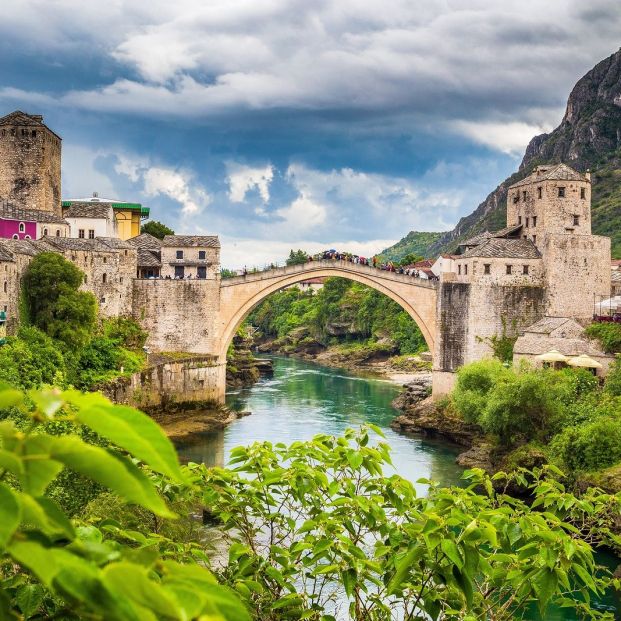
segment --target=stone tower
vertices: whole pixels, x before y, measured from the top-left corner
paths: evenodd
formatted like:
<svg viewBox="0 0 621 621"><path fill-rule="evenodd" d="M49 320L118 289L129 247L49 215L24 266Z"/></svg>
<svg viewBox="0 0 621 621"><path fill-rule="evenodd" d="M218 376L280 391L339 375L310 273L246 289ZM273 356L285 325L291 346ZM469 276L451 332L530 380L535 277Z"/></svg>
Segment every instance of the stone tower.
<svg viewBox="0 0 621 621"><path fill-rule="evenodd" d="M544 268L545 316L568 317L583 321L591 320L595 303L610 295L610 238L591 235L591 180L589 172L583 174L562 163L554 165L539 166L527 177L509 187L507 201L507 226L515 228L516 234L534 244L542 255Z"/></svg>
<svg viewBox="0 0 621 621"><path fill-rule="evenodd" d="M61 139L43 123L43 117L39 115L30 115L20 111L16 111L0 119L0 198L22 208L49 211L61 216Z"/></svg>

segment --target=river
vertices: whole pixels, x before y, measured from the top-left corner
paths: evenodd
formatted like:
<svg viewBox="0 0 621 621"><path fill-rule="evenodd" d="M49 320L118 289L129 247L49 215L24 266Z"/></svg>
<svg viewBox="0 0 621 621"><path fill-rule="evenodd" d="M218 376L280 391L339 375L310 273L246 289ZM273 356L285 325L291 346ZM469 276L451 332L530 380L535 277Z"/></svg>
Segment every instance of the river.
<svg viewBox="0 0 621 621"><path fill-rule="evenodd" d="M400 387L386 380L355 375L350 372L292 358L274 357L274 377L263 378L252 387L231 391L227 394L227 405L234 410L251 411L251 415L237 420L223 430L198 435L193 441L179 446L180 458L184 461L202 462L208 465L226 465L230 449L264 440L287 443L308 439L319 433L339 435L348 427L355 427L367 422L373 423L382 429L392 449L392 459L396 472L414 482L421 478L429 478L446 485L458 484L462 471L455 463L458 448L446 444L397 433L389 427L397 412L391 406L391 401L400 393ZM573 621L577 618L567 610L548 610L545 621ZM609 555L602 554L598 556L600 562L614 569L618 560ZM619 601L610 596L600 604L607 609L618 607ZM424 486L418 484L418 490L424 493ZM532 621L540 618L533 612Z"/></svg>

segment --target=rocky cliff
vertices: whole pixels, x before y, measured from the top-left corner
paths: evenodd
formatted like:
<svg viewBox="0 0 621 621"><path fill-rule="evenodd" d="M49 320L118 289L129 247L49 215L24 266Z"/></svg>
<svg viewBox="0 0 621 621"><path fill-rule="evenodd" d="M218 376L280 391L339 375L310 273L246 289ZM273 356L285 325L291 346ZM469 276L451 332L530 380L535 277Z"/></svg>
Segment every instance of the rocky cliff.
<svg viewBox="0 0 621 621"><path fill-rule="evenodd" d="M612 237L613 256L621 257L621 50L607 58L599 63L577 82L569 97L565 113L559 126L550 133L536 136L530 141L518 171L504 181L469 215L461 219L453 230L444 234L428 247L427 256L433 256L442 251L453 251L458 242L486 229L495 230L505 226L507 187L528 175L537 164L564 162L581 171L589 169L593 172L592 182L593 233Z"/></svg>

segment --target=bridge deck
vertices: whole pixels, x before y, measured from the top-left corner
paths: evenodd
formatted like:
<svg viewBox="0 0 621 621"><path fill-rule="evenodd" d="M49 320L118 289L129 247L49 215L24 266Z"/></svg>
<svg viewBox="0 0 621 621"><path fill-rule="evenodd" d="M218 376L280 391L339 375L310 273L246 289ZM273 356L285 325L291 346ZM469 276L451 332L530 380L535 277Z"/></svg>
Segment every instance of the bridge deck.
<svg viewBox="0 0 621 621"><path fill-rule="evenodd" d="M301 264L277 268L221 280L221 287L229 287L252 282L275 279L298 274L304 274L311 278L314 272L324 272L329 269L339 273L348 272L379 278L383 280L404 283L417 287L436 289L440 282L398 273L358 264L343 260L336 260L328 259L324 260L312 261Z"/></svg>

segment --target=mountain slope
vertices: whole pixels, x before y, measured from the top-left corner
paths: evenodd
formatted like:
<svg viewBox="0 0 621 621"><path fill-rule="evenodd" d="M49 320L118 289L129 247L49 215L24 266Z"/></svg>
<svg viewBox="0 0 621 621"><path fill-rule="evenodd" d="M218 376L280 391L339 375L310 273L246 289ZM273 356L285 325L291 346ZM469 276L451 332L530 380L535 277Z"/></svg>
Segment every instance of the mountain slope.
<svg viewBox="0 0 621 621"><path fill-rule="evenodd" d="M445 233L421 253L432 257L440 252L454 250L458 243L486 229L495 230L505 226L507 187L528 175L538 164L564 162L580 171L592 170L592 233L611 236L613 257L621 257L621 49L608 58L599 63L577 82L569 96L565 114L559 126L549 134L541 134L530 141L518 171L504 181L469 215L461 219L452 231Z"/></svg>
<svg viewBox="0 0 621 621"><path fill-rule="evenodd" d="M412 231L394 245L380 253L383 260L399 261L409 254L413 254L427 256L429 248L438 242L438 240L446 233L436 232L420 232Z"/></svg>

